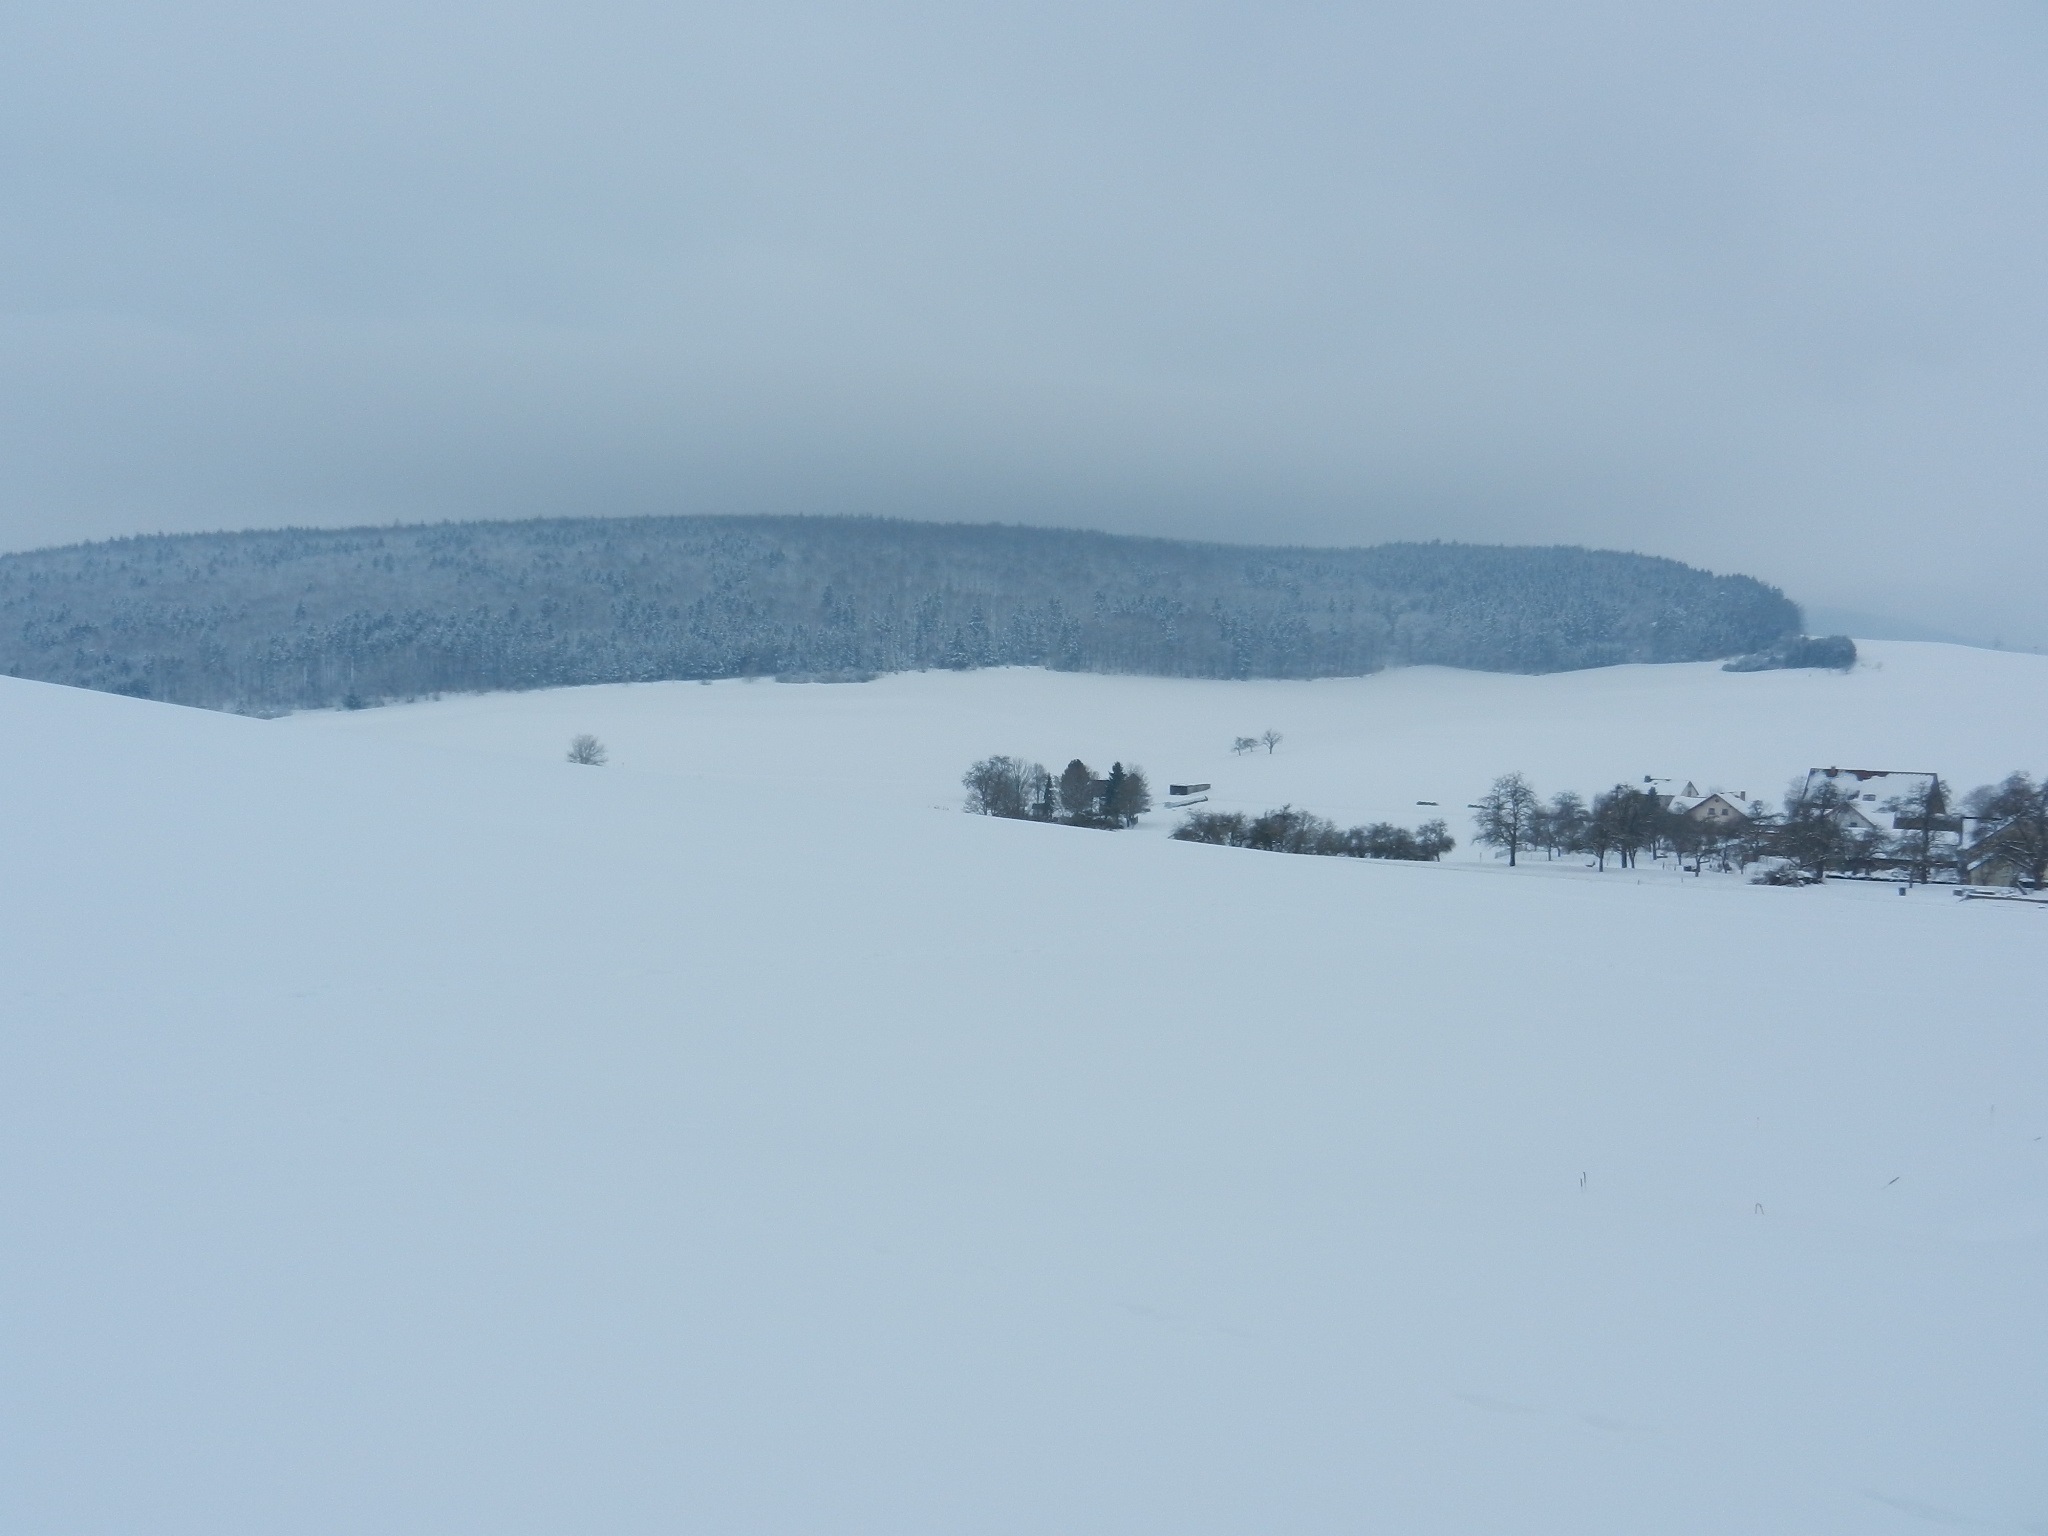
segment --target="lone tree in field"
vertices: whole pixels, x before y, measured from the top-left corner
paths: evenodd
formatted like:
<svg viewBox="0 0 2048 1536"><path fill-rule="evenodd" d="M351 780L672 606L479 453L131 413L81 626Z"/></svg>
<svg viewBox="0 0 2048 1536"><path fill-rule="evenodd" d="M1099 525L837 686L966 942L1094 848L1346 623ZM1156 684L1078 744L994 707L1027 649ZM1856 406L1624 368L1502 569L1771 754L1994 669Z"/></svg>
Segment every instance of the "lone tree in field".
<svg viewBox="0 0 2048 1536"><path fill-rule="evenodd" d="M1241 755L1254 751L1259 744L1259 738L1248 736L1233 737L1232 750L1235 755Z"/></svg>
<svg viewBox="0 0 2048 1536"><path fill-rule="evenodd" d="M573 737L565 759L572 764L595 766L605 765L608 759L607 750L595 735L585 733Z"/></svg>
<svg viewBox="0 0 2048 1536"><path fill-rule="evenodd" d="M1540 803L1535 793L1519 773L1511 773L1496 779L1478 807L1476 842L1506 850L1511 867L1516 865L1520 849L1531 844Z"/></svg>
<svg viewBox="0 0 2048 1536"><path fill-rule="evenodd" d="M1282 734L1276 730L1268 729L1263 733L1259 739L1267 748L1270 756L1284 738Z"/></svg>

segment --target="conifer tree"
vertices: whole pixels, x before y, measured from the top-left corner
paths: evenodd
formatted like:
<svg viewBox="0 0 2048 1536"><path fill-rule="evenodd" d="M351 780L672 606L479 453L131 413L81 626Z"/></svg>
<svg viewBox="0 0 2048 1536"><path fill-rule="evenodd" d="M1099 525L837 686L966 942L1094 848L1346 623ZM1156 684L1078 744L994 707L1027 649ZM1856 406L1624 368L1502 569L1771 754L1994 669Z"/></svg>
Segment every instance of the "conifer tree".
<svg viewBox="0 0 2048 1536"><path fill-rule="evenodd" d="M1095 807L1092 770L1081 760L1077 758L1070 761L1060 776L1058 784L1060 805L1065 816L1070 820L1084 819L1093 814Z"/></svg>
<svg viewBox="0 0 2048 1536"><path fill-rule="evenodd" d="M1135 765L1126 770L1119 762L1112 769L1106 807L1108 814L1120 824L1127 827L1133 825L1138 817L1153 808L1147 779L1142 768Z"/></svg>

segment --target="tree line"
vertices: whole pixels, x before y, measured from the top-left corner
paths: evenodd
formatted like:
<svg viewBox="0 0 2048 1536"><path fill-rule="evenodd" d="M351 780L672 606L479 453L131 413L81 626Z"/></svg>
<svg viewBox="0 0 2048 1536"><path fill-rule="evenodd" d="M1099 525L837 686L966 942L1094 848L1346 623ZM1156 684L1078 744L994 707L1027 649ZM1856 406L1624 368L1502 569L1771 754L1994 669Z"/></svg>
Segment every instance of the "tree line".
<svg viewBox="0 0 2048 1536"><path fill-rule="evenodd" d="M1129 828L1154 805L1143 767L1115 762L1106 776L1100 777L1082 760L1075 757L1058 776L1051 775L1041 764L999 754L976 762L963 774L967 812L1009 819L1033 820L1103 829Z"/></svg>
<svg viewBox="0 0 2048 1536"><path fill-rule="evenodd" d="M1730 672L1746 672L1793 669L1825 669L1846 671L1855 668L1859 654L1852 638L1842 635L1818 637L1801 635L1787 637L1765 651L1734 658L1724 664L1722 670Z"/></svg>
<svg viewBox="0 0 2048 1536"><path fill-rule="evenodd" d="M1632 868L1642 853L1659 851L1666 843L1691 837L1654 791L1619 784L1588 802L1575 792L1560 792L1546 803L1519 772L1498 777L1475 809L1475 843L1501 851L1513 867L1524 854L1541 850L1549 859L1571 854L1592 854L1602 870L1610 856L1623 868Z"/></svg>
<svg viewBox="0 0 2048 1536"><path fill-rule="evenodd" d="M1535 673L1634 662L1694 661L1767 651L1800 630L1801 612L1780 590L1745 576L1712 574L1674 561L1608 551L1414 543L1350 549L1251 547L1123 537L1081 531L853 518L680 518L584 519L152 536L0 556L0 673L257 714L471 691L666 679L756 676L851 680L898 670L1029 665L1065 670L1221 678L1351 676L1409 663Z"/></svg>
<svg viewBox="0 0 2048 1536"><path fill-rule="evenodd" d="M1456 846L1442 820L1432 820L1411 831L1386 822L1342 828L1320 816L1288 806L1255 815L1230 812L1190 812L1171 836L1178 840L1297 854L1409 861L1435 861Z"/></svg>

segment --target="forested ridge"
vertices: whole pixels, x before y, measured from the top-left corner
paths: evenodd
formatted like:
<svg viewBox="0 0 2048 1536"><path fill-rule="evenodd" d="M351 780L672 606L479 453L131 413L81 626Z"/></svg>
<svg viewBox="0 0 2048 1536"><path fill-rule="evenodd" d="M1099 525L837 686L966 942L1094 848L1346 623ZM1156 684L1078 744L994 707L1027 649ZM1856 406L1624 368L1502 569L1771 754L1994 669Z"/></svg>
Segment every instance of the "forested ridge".
<svg viewBox="0 0 2048 1536"><path fill-rule="evenodd" d="M1578 548L1405 543L1355 549L1248 547L999 525L931 524L874 518L672 518L551 520L139 537L0 556L0 673L255 713L462 691L746 675L854 677L895 670L1027 664L1070 670L1229 678L1357 675L1404 663L1541 673L1620 663L1706 660L1758 651L1799 630L1800 610L1778 590L1749 577L1715 575L1666 559Z"/></svg>

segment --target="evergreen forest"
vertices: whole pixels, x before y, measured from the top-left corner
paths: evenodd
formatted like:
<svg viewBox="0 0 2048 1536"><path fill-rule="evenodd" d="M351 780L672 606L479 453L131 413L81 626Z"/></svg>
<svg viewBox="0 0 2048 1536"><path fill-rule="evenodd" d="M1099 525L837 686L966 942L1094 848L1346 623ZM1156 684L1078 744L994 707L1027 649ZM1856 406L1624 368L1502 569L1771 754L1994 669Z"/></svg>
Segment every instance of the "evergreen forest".
<svg viewBox="0 0 2048 1536"><path fill-rule="evenodd" d="M1404 543L1349 549L1250 547L1025 527L816 517L554 519L148 536L0 556L0 673L258 715L437 694L628 681L756 676L848 681L896 670L1031 665L1070 670L1222 678L1355 675L1413 663L1532 673L1627 663L1696 661L1760 653L1799 633L1801 612L1780 590L1744 575L1715 575L1668 559L1580 548Z"/></svg>

